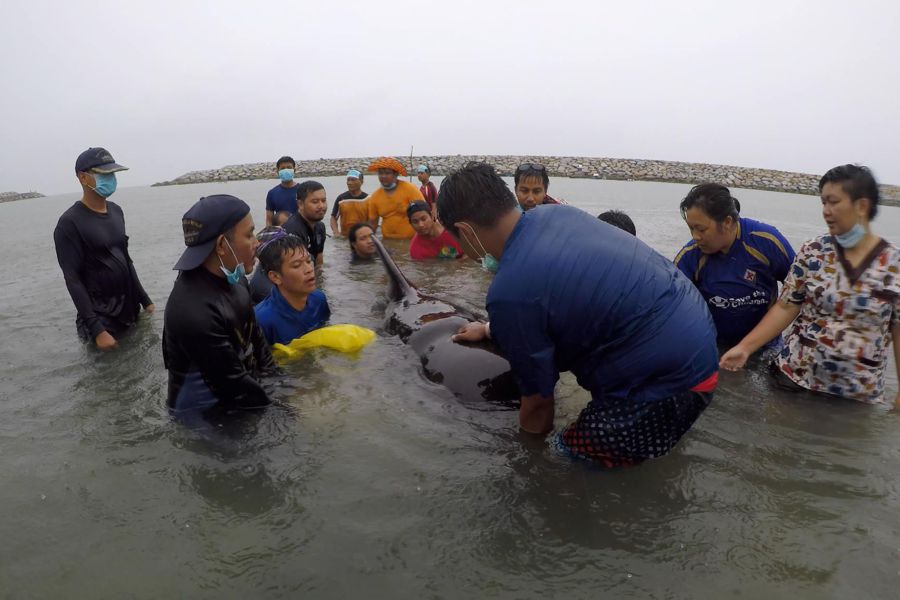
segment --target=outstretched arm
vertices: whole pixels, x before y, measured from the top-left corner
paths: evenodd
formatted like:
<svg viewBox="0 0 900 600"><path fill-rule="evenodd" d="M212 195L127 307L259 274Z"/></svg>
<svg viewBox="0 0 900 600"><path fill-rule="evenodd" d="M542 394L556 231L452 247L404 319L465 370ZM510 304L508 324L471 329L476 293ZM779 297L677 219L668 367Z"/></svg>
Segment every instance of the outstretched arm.
<svg viewBox="0 0 900 600"><path fill-rule="evenodd" d="M783 301L779 301L771 307L762 320L735 346L726 352L720 359L720 368L733 371L740 369L744 366L749 356L788 327L799 314L801 305Z"/></svg>
<svg viewBox="0 0 900 600"><path fill-rule="evenodd" d="M536 394L522 396L519 414L519 423L522 430L528 433L539 435L544 435L552 429L555 406L555 397ZM473 322L463 326L452 338L454 342L475 342L490 338L490 328L489 323Z"/></svg>

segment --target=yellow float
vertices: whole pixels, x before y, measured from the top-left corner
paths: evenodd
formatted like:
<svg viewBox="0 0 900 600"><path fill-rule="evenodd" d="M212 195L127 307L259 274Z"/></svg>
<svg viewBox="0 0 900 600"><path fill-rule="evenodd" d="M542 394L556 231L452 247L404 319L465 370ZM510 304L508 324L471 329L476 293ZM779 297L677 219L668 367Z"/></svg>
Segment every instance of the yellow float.
<svg viewBox="0 0 900 600"><path fill-rule="evenodd" d="M375 339L375 331L359 326L350 324L337 324L323 327L312 331L286 344L275 343L272 348L272 352L275 359L280 362L286 362L297 358L305 351L315 348L324 347L346 353L356 353Z"/></svg>

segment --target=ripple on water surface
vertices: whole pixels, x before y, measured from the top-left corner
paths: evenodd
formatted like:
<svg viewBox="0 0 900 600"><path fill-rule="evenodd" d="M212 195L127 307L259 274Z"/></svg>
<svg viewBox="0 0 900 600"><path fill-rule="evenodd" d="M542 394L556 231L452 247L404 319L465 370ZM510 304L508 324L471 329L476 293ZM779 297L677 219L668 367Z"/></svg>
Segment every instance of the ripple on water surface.
<svg viewBox="0 0 900 600"><path fill-rule="evenodd" d="M411 349L383 332L386 279L380 264L350 264L345 239L328 239L322 281L336 321L363 324L380 334L357 358L317 351L288 366L284 377L272 384L278 407L240 419L191 427L170 421L165 409L166 377L160 350L163 314L181 244L180 216L199 196L224 191L250 200L258 223L262 223L262 197L275 182L239 182L182 187L121 189L116 198L125 210L136 268L157 307L111 356L99 354L76 343L73 311L55 262L50 234L58 216L75 199L75 195L0 205L0 241L13 273L30 274L0 283L0 393L6 416L0 423L0 510L16 518L0 520L0 583L27 596L351 597L425 594L430 597L598 597L893 597L900 537L892 526L898 511L898 417L881 409L787 393L772 385L760 364L742 373L724 373L715 401L671 455L635 468L608 472L558 455L546 444L518 434L515 413L492 406L463 406L444 387L426 381ZM608 208L626 208L637 224L639 235L669 257L689 238L676 208L687 185L553 180L554 192L595 215ZM490 277L472 262L411 264L402 243L390 244L403 269L422 288L481 312ZM821 231L819 199L737 190L745 214L777 225L795 245ZM557 427L574 418L589 398L568 375L558 385ZM884 234L900 231L900 209L886 208L875 223ZM342 178L324 178L329 198L342 191Z"/></svg>

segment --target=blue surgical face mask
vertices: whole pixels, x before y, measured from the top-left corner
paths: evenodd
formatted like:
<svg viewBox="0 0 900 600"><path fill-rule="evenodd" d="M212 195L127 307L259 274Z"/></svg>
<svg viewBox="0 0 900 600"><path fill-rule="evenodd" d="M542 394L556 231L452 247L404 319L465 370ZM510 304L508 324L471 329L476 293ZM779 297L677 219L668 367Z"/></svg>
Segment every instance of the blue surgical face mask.
<svg viewBox="0 0 900 600"><path fill-rule="evenodd" d="M848 231L842 234L837 234L834 236L837 242L844 248L852 248L858 245L864 237L866 233L864 228L858 222Z"/></svg>
<svg viewBox="0 0 900 600"><path fill-rule="evenodd" d="M294 170L286 168L278 171L278 174L281 181L286 183L292 181L294 178Z"/></svg>
<svg viewBox="0 0 900 600"><path fill-rule="evenodd" d="M99 195L105 198L109 197L116 191L117 185L117 181L115 173L104 174L97 173L93 174L95 181L95 187L90 188Z"/></svg>
<svg viewBox="0 0 900 600"><path fill-rule="evenodd" d="M382 184L383 189L384 189L388 191L395 189L397 187L397 183L395 180L392 184L388 185L386 185Z"/></svg>
<svg viewBox="0 0 900 600"><path fill-rule="evenodd" d="M237 285L246 274L246 271L243 263L237 259L235 252L226 238L225 241L232 253L237 263L236 267L233 271L229 271L225 266L220 256L219 255L220 265L220 269L225 275L227 282L232 285Z"/></svg>
<svg viewBox="0 0 900 600"><path fill-rule="evenodd" d="M496 258L489 253L487 253L481 260L482 269L490 273L497 273L499 267L499 263Z"/></svg>
<svg viewBox="0 0 900 600"><path fill-rule="evenodd" d="M497 273L499 266L499 261L488 252L486 250L477 235L475 234L473 229L465 223L461 223L460 225L464 225L471 231L484 255L480 259L481 266L486 271L490 273ZM467 240L467 242L472 248L476 247Z"/></svg>

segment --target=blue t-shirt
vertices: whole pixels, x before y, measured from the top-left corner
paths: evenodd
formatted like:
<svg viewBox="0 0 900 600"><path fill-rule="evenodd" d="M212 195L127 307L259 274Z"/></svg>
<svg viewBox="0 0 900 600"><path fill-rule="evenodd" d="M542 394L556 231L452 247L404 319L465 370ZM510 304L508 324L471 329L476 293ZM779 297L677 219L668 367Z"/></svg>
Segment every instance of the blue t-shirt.
<svg viewBox="0 0 900 600"><path fill-rule="evenodd" d="M265 210L276 213L284 211L292 214L298 211L297 189L299 184L289 188L285 188L279 184L271 189L267 192Z"/></svg>
<svg viewBox="0 0 900 600"><path fill-rule="evenodd" d="M704 254L693 241L685 245L673 262L697 287L707 303L716 326L719 342L730 346L736 344L757 325L777 298L779 280L783 282L793 261L795 254L790 244L775 227L747 218L739 218L737 237L727 253ZM780 334L772 342L780 341Z"/></svg>
<svg viewBox="0 0 900 600"><path fill-rule="evenodd" d="M305 308L301 311L294 309L281 294L277 287L273 287L269 296L254 307L257 321L267 340L271 344L279 343L286 344L317 328L324 326L330 317L330 311L325 294L320 290L315 290L308 296Z"/></svg>
<svg viewBox="0 0 900 600"><path fill-rule="evenodd" d="M591 391L593 402L654 401L686 391L713 375L719 369L714 325L703 300L694 286L676 269L673 263L633 236L572 206L539 206L523 214L506 243L496 276L487 295L491 334L512 367L524 395L552 395L560 371L572 370L581 386Z"/></svg>

